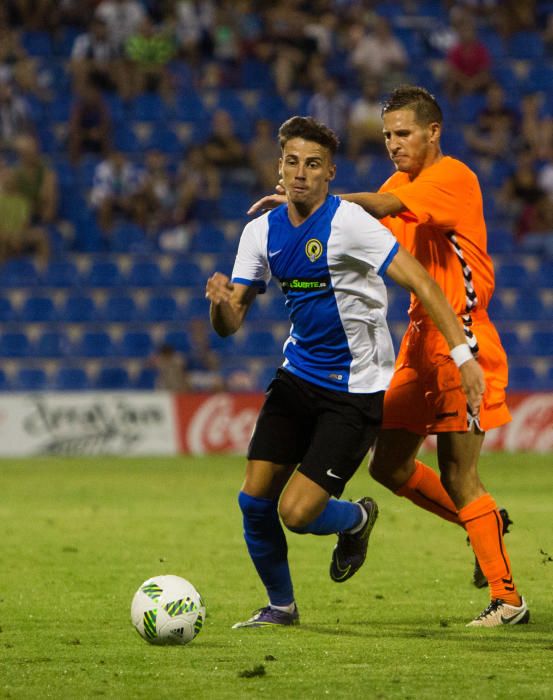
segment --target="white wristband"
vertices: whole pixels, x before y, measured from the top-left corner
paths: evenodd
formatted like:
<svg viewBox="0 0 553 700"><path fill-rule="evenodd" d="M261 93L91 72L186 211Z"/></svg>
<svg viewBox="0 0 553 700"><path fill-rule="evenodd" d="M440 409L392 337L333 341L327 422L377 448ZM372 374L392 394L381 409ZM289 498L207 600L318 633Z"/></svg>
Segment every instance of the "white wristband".
<svg viewBox="0 0 553 700"><path fill-rule="evenodd" d="M468 344L464 343L454 347L450 351L450 355L457 367L461 367L464 363L470 360L474 359L472 352Z"/></svg>

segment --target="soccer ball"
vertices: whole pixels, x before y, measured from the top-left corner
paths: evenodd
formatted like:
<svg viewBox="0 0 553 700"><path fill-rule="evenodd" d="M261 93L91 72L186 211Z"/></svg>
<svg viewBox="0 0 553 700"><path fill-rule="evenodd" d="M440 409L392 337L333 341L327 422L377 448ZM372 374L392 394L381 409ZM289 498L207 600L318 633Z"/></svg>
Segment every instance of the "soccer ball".
<svg viewBox="0 0 553 700"><path fill-rule="evenodd" d="M131 620L139 634L149 643L159 645L185 645L196 637L202 628L206 613L204 604L200 595L193 585L185 579L174 575L161 575L146 580L139 588L133 598L131 606Z"/></svg>

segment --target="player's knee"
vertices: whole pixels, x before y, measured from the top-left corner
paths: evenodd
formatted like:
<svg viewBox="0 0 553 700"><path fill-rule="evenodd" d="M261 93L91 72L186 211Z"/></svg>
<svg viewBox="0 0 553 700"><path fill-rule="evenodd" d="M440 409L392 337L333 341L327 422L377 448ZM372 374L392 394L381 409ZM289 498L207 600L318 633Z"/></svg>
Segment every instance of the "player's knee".
<svg viewBox="0 0 553 700"><path fill-rule="evenodd" d="M369 472L372 478L387 488L394 492L398 490L410 477L412 470L408 468L408 465L401 465L399 466L391 465L386 461L373 457L369 465Z"/></svg>
<svg viewBox="0 0 553 700"><path fill-rule="evenodd" d="M279 514L284 525L289 530L300 533L313 519L313 515L310 509L298 503L288 504L286 502L280 503L279 510Z"/></svg>

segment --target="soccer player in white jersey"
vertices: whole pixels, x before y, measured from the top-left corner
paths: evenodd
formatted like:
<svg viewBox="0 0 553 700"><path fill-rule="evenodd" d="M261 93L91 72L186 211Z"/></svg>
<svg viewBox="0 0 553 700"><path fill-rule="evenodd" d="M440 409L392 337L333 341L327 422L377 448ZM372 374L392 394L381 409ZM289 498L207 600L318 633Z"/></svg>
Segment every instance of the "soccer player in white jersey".
<svg viewBox="0 0 553 700"><path fill-rule="evenodd" d="M287 542L281 522L294 533L320 535L339 534L330 565L330 578L339 583L351 577L365 561L369 536L379 513L376 502L367 496L354 503L340 499L340 495L374 441L382 418L383 397L393 372L394 354L386 320L387 298L382 276L385 272L398 283L416 294L452 349L466 343L464 331L440 289L421 266L378 221L358 206L327 193L335 172L333 158L339 142L331 130L311 118L295 116L280 126L279 137L282 155L278 164L289 202L247 224L242 235L231 279L218 271L209 278L206 287L212 326L223 337L238 331L257 293L263 293L272 276L282 287L291 322L290 335L284 346L284 362L269 387L248 450L246 474L239 496L247 549L268 594L268 603L234 628L297 624L299 619L287 557ZM464 390L472 410L477 414L484 388L483 373L475 360L467 360L460 367Z"/></svg>

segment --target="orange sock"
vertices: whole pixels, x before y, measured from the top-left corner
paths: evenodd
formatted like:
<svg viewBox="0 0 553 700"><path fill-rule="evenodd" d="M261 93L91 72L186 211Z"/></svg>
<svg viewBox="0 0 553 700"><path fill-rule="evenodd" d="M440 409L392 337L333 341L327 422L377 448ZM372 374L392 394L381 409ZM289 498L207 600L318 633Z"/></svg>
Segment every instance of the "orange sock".
<svg viewBox="0 0 553 700"><path fill-rule="evenodd" d="M505 549L502 533L502 520L494 500L490 494L485 494L463 507L459 512L459 519L465 527L475 554L478 559L481 568L488 580L491 598L499 598L512 605L520 606L520 598L513 581L509 557Z"/></svg>
<svg viewBox="0 0 553 700"><path fill-rule="evenodd" d="M414 472L406 483L396 491L396 495L408 498L416 505L433 513L444 519L457 524L461 524L457 512L455 505L445 489L438 474L432 469L416 459L415 463L416 467Z"/></svg>

